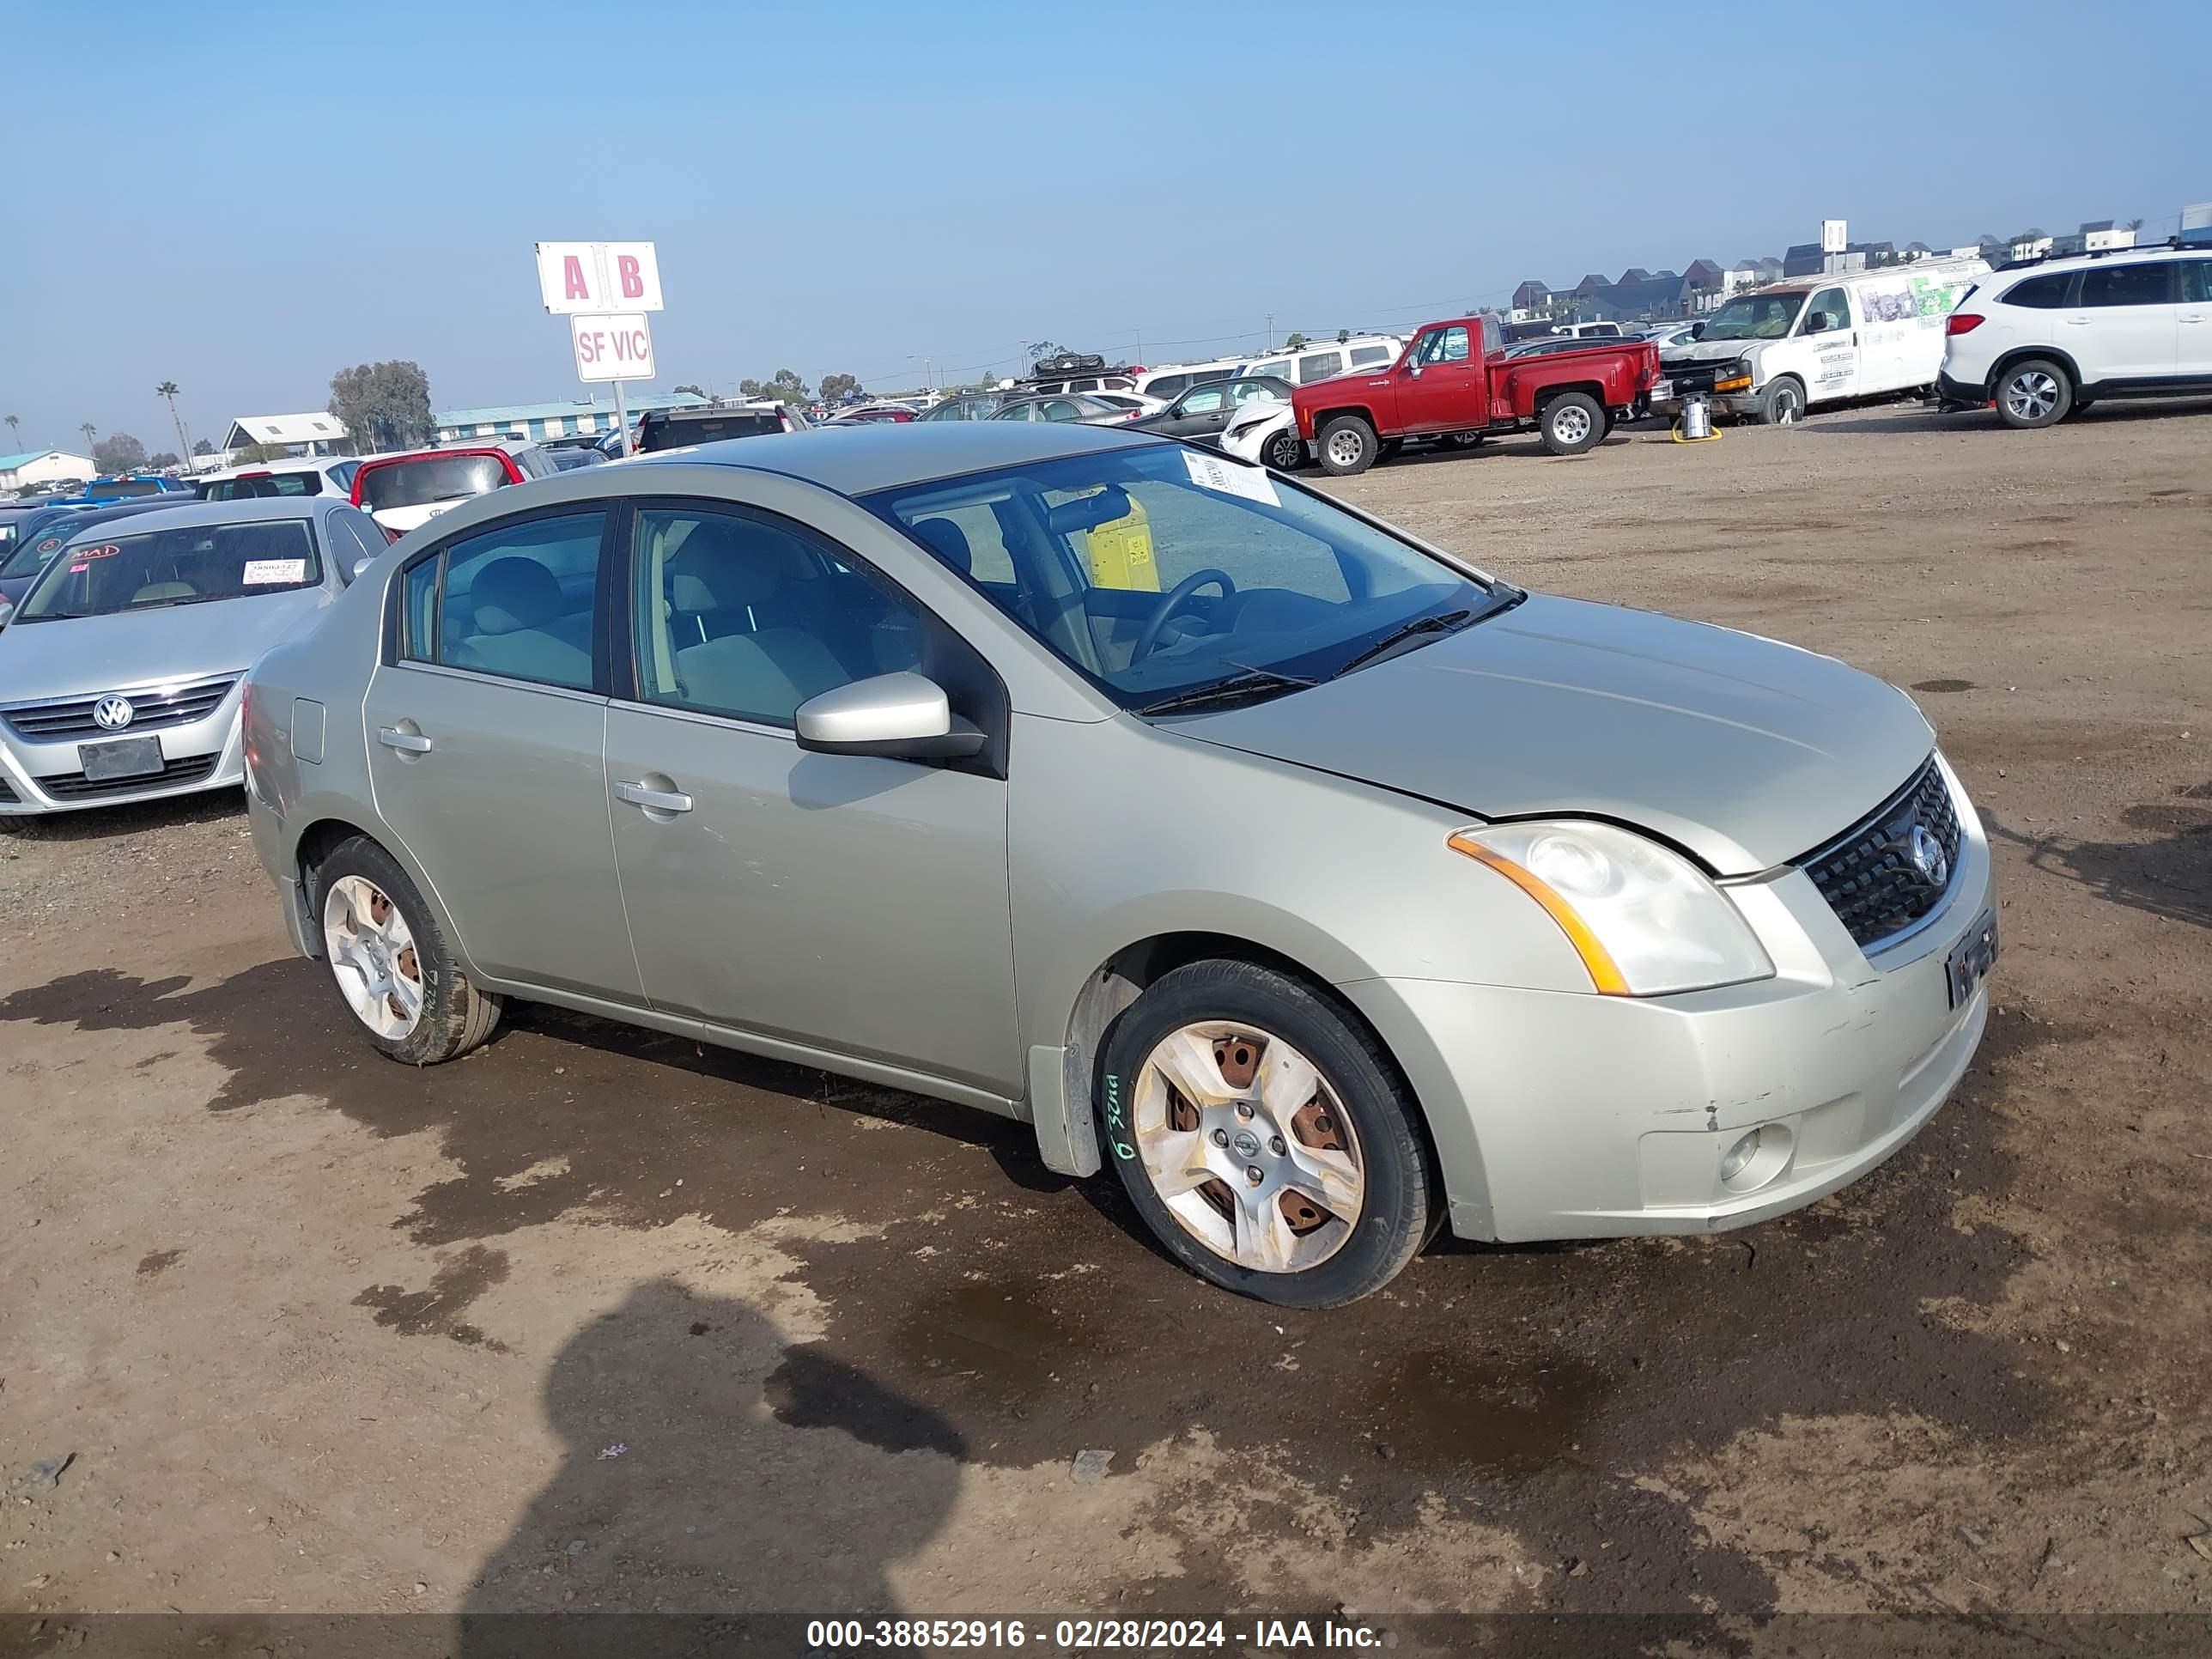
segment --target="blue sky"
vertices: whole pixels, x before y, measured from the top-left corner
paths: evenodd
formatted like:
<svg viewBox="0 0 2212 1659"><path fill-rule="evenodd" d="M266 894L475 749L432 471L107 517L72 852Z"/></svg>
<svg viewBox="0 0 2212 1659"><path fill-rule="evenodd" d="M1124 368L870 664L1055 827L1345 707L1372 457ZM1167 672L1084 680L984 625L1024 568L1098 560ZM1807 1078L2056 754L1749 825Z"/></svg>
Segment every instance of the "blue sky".
<svg viewBox="0 0 2212 1659"><path fill-rule="evenodd" d="M579 396L564 325L538 305L531 246L540 238L657 240L668 305L654 323L661 380L732 388L741 375L848 371L880 387L1015 364L1030 340L1162 360L1258 346L1263 330L1400 326L1504 297L1516 283L1776 252L1844 216L1854 236L1936 242L2137 216L2164 234L2184 203L2212 199L2203 107L2212 5L1881 3L1555 6L1055 3L502 4L41 6L10 0L0 10L10 75L3 160L18 181L0 273L0 414L19 414L22 444L76 442L83 421L174 447L154 384L174 378L196 435L238 414L321 407L335 369L387 356L422 362L441 408Z"/></svg>

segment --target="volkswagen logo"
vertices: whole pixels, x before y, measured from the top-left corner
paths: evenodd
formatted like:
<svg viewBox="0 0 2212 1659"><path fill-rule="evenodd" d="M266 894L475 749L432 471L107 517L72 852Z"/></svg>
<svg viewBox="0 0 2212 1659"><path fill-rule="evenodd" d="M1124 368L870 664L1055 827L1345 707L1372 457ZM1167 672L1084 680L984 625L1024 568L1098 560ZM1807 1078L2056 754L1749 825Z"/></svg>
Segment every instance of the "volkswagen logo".
<svg viewBox="0 0 2212 1659"><path fill-rule="evenodd" d="M1948 873L1948 857L1940 842L1923 826L1915 825L1908 836L1905 850L1908 860L1917 875L1931 887L1941 888L1946 884Z"/></svg>
<svg viewBox="0 0 2212 1659"><path fill-rule="evenodd" d="M125 696L112 694L97 700L93 709L93 718L96 725L106 730L121 730L130 726L135 716L135 708Z"/></svg>

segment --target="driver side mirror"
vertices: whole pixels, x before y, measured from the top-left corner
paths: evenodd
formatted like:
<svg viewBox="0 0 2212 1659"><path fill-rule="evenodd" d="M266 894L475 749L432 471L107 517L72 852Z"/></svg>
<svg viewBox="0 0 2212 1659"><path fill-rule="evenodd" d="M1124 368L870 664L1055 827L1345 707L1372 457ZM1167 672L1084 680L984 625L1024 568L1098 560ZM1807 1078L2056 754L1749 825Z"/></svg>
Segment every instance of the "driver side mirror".
<svg viewBox="0 0 2212 1659"><path fill-rule="evenodd" d="M873 677L826 691L800 705L794 714L797 741L801 750L829 754L867 756L916 761L969 758L982 751L987 736L969 722L953 718L945 690L923 675L903 672Z"/></svg>

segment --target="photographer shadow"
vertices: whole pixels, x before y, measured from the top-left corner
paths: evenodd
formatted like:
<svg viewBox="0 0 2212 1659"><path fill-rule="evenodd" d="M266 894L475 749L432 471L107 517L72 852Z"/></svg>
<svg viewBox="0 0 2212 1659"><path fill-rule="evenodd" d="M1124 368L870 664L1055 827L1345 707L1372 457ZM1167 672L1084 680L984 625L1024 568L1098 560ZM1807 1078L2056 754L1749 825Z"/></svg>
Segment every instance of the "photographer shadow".
<svg viewBox="0 0 2212 1659"><path fill-rule="evenodd" d="M813 1347L788 1351L770 1323L744 1302L694 1296L675 1283L658 1279L636 1285L620 1306L573 1336L553 1362L543 1391L546 1413L564 1446L562 1464L475 1579L462 1615L459 1652L468 1659L580 1659L652 1652L786 1653L804 1648L807 1620L898 1618L890 1569L925 1545L948 1517L957 1496L964 1443L944 1418Z"/></svg>

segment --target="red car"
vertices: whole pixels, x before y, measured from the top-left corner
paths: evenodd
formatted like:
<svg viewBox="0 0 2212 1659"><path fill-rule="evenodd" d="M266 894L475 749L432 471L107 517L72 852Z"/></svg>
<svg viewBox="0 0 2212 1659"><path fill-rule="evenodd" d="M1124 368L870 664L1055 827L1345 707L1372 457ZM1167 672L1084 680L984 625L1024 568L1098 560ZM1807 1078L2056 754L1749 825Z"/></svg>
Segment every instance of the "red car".
<svg viewBox="0 0 2212 1659"><path fill-rule="evenodd" d="M349 493L350 504L367 511L392 541L458 502L507 485L554 475L558 470L544 448L534 442L512 441L457 446L368 459L355 471Z"/></svg>
<svg viewBox="0 0 2212 1659"><path fill-rule="evenodd" d="M831 425L880 422L907 422L915 419L915 410L900 405L880 404L862 406L840 412L825 423Z"/></svg>
<svg viewBox="0 0 2212 1659"><path fill-rule="evenodd" d="M1379 460L1389 459L1407 437L1434 436L1468 447L1488 434L1534 428L1554 455L1579 455L1600 442L1619 419L1642 412L1662 384L1657 349L1647 341L1592 337L1581 349L1508 359L1497 318L1475 316L1425 324L1398 362L1379 374L1346 374L1298 387L1292 400L1299 435L1312 443L1323 470L1338 476L1362 472Z"/></svg>

